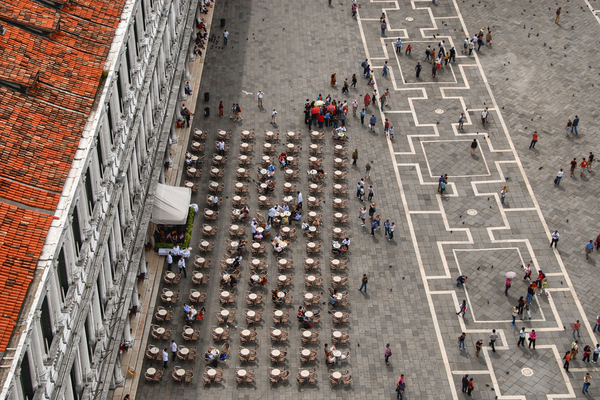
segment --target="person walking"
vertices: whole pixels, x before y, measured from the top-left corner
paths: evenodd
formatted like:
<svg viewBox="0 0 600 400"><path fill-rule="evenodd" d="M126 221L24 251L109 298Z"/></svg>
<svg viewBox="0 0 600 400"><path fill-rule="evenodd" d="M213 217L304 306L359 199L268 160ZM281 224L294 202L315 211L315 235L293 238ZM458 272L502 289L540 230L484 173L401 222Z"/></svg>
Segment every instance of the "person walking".
<svg viewBox="0 0 600 400"><path fill-rule="evenodd" d="M220 101L220 103L218 107L219 111L219 117L223 117L224 113L224 106L222 101Z"/></svg>
<svg viewBox="0 0 600 400"><path fill-rule="evenodd" d="M555 186L556 185L559 185L562 178L564 174L562 167L558 172L554 181Z"/></svg>
<svg viewBox="0 0 600 400"><path fill-rule="evenodd" d="M529 149L534 149L536 144L538 140L538 135L537 131L534 131L533 136L532 134L532 139L530 144Z"/></svg>
<svg viewBox="0 0 600 400"><path fill-rule="evenodd" d="M585 362L590 363L590 355L592 354L593 350L593 349L591 346L587 345L584 347L584 351L582 361Z"/></svg>
<svg viewBox="0 0 600 400"><path fill-rule="evenodd" d="M576 341L572 342L571 349L571 360L576 360L576 356L578 353L578 340L574 340Z"/></svg>
<svg viewBox="0 0 600 400"><path fill-rule="evenodd" d="M511 326L514 326L516 317L517 317L518 313L518 307L515 306L511 306L510 308L512 316L512 321Z"/></svg>
<svg viewBox="0 0 600 400"><path fill-rule="evenodd" d="M365 108L363 108L360 113L361 125L364 125L365 112Z"/></svg>
<svg viewBox="0 0 600 400"><path fill-rule="evenodd" d="M549 296L549 292L547 288L547 284L548 284L547 278L544 278L542 282L541 290L539 294L538 292L538 295L542 295L542 293L545 293L547 297Z"/></svg>
<svg viewBox="0 0 600 400"><path fill-rule="evenodd" d="M563 360L565 360L564 365L563 363L563 367L568 373L569 364L571 359L570 354L571 353L570 351L566 351L565 356L564 354Z"/></svg>
<svg viewBox="0 0 600 400"><path fill-rule="evenodd" d="M162 352L162 361L164 362L163 367L164 369L168 368L168 362L169 356L168 358L167 348L164 348Z"/></svg>
<svg viewBox="0 0 600 400"><path fill-rule="evenodd" d="M535 283L531 283L528 288L527 291L527 296L525 302L528 304L530 304L534 294L535 294L536 285Z"/></svg>
<svg viewBox="0 0 600 400"><path fill-rule="evenodd" d="M365 106L363 110L368 110L368 106L370 105L371 101L371 95L370 97L369 93L366 93L364 97L364 104Z"/></svg>
<svg viewBox="0 0 600 400"><path fill-rule="evenodd" d="M390 343L386 344L386 347L384 352L384 356L386 365L389 365L389 359L392 354L390 347Z"/></svg>
<svg viewBox="0 0 600 400"><path fill-rule="evenodd" d="M526 328L524 327L520 330L519 335L518 347L522 344L524 348L525 339L528 332Z"/></svg>
<svg viewBox="0 0 600 400"><path fill-rule="evenodd" d="M561 7L560 7L556 10L556 14L555 23L558 24L559 24L561 12Z"/></svg>
<svg viewBox="0 0 600 400"><path fill-rule="evenodd" d="M437 72L437 64L435 63L433 63L432 68L432 79L435 79Z"/></svg>
<svg viewBox="0 0 600 400"><path fill-rule="evenodd" d="M471 396L471 394L474 389L474 387L473 378L470 378L468 383L467 394L469 396Z"/></svg>
<svg viewBox="0 0 600 400"><path fill-rule="evenodd" d="M417 62L417 65L415 67L416 74L416 78L419 78L422 68L422 65L421 67L420 62Z"/></svg>
<svg viewBox="0 0 600 400"><path fill-rule="evenodd" d="M592 363L597 363L598 358L600 354L600 344L597 344L595 350L594 348L593 354Z"/></svg>
<svg viewBox="0 0 600 400"><path fill-rule="evenodd" d="M365 227L365 223L367 214L367 210L366 207L363 207L359 208L359 217L361 220L362 221L361 226L364 227Z"/></svg>
<svg viewBox="0 0 600 400"><path fill-rule="evenodd" d="M337 83L337 76L336 78L337 73L334 72L331 76L330 85L330 86L335 87Z"/></svg>
<svg viewBox="0 0 600 400"><path fill-rule="evenodd" d="M478 144L476 139L473 139L473 143L472 141L470 147L471 151L471 155L474 156L477 148Z"/></svg>
<svg viewBox="0 0 600 400"><path fill-rule="evenodd" d="M372 185L371 184L368 190L368 201L371 202L371 201L374 196L374 190Z"/></svg>
<svg viewBox="0 0 600 400"><path fill-rule="evenodd" d="M527 304L525 300L524 301L523 296L520 296L517 307L518 309L518 313L521 314L523 313L523 311L525 304Z"/></svg>
<svg viewBox="0 0 600 400"><path fill-rule="evenodd" d="M572 120L570 119L569 118L565 128L566 136L568 137L570 133L570 131L572 127Z"/></svg>
<svg viewBox="0 0 600 400"><path fill-rule="evenodd" d="M577 127L578 127L579 119L577 115L576 115L573 121L572 126L571 133L573 133L574 132L577 136L578 132Z"/></svg>
<svg viewBox="0 0 600 400"><path fill-rule="evenodd" d="M525 273L525 277L524 275L523 282L525 282L528 278L531 282L531 277L532 271L530 265L531 264L527 264L525 268L523 270Z"/></svg>
<svg viewBox="0 0 600 400"><path fill-rule="evenodd" d="M371 231L371 235L374 236L374 232L377 228L377 223L374 219L372 222Z"/></svg>
<svg viewBox="0 0 600 400"><path fill-rule="evenodd" d="M276 125L276 118L278 113L276 109L274 108L272 112L272 116L270 124L275 125Z"/></svg>
<svg viewBox="0 0 600 400"><path fill-rule="evenodd" d="M170 250L167 254L166 259L168 266L168 271L171 271L171 267L172 267L173 260L172 255Z"/></svg>
<svg viewBox="0 0 600 400"><path fill-rule="evenodd" d="M593 242L591 239L586 245L585 250L586 260L589 259L589 253L590 255L593 251Z"/></svg>
<svg viewBox="0 0 600 400"><path fill-rule="evenodd" d="M395 224L396 223L392 222L389 229L389 236L388 241L391 241L393 238L394 233L395 229Z"/></svg>
<svg viewBox="0 0 600 400"><path fill-rule="evenodd" d="M530 334L529 335L529 339L528 337L529 344L528 348L530 348L533 346L534 351L535 349L535 343L537 338L537 334L533 328Z"/></svg>
<svg viewBox="0 0 600 400"><path fill-rule="evenodd" d="M370 180L371 176L370 175L371 167L370 163L367 163L365 166L365 181L368 180Z"/></svg>
<svg viewBox="0 0 600 400"><path fill-rule="evenodd" d="M226 45L228 44L228 40L229 32L226 30L224 30L223 37L225 46Z"/></svg>
<svg viewBox="0 0 600 400"><path fill-rule="evenodd" d="M597 328L600 333L600 314L599 314L596 319L596 323L593 329L593 332L596 332Z"/></svg>
<svg viewBox="0 0 600 400"><path fill-rule="evenodd" d="M526 313L530 321L531 319L531 310L530 303L525 303L523 307L524 313L522 313L522 318L520 319L524 320L525 319L525 315ZM535 287L535 284L532 285Z"/></svg>
<svg viewBox="0 0 600 400"><path fill-rule="evenodd" d="M350 87L356 88L357 80L356 74L353 74L352 77L352 83Z"/></svg>
<svg viewBox="0 0 600 400"><path fill-rule="evenodd" d="M398 38L396 42L396 53L401 53L402 49L402 42L401 38Z"/></svg>
<svg viewBox="0 0 600 400"><path fill-rule="evenodd" d="M219 143L218 141L218 145L219 155L224 156L225 156L225 144L223 139L220 139Z"/></svg>
<svg viewBox="0 0 600 400"><path fill-rule="evenodd" d="M384 223L384 236L387 237L389 233L389 229L391 225L390 221L391 220L387 219L386 220Z"/></svg>
<svg viewBox="0 0 600 400"><path fill-rule="evenodd" d="M550 245L551 248L554 243L554 245L555 249L559 240L560 235L556 229L552 234L552 239Z"/></svg>
<svg viewBox="0 0 600 400"><path fill-rule="evenodd" d="M388 62L387 59L384 63L382 70L383 68L383 71L382 76L384 77L388 75Z"/></svg>
<svg viewBox="0 0 600 400"><path fill-rule="evenodd" d="M182 257L181 257L178 262L179 270L180 270L180 274L183 274L187 279L186 267L185 263L185 259Z"/></svg>
<svg viewBox="0 0 600 400"><path fill-rule="evenodd" d="M491 335L490 333L489 338L490 340L489 345L492 349L493 352L496 352L495 347L495 341L498 339L499 335L497 334L495 329L493 329Z"/></svg>
<svg viewBox="0 0 600 400"><path fill-rule="evenodd" d="M588 171L590 171L591 173L592 168L592 164L594 159L594 155L591 151L589 154L588 161Z"/></svg>
<svg viewBox="0 0 600 400"><path fill-rule="evenodd" d="M458 129L460 130L464 130L464 127L463 129L465 118L464 113L461 113L460 117L459 118L458 125ZM472 149L472 154L474 153Z"/></svg>
<svg viewBox="0 0 600 400"><path fill-rule="evenodd" d="M511 286L512 280L511 278L507 278L505 284L505 296L508 297L508 291Z"/></svg>
<svg viewBox="0 0 600 400"><path fill-rule="evenodd" d="M299 190L297 193L297 203L298 207L300 210L302 209L303 199L302 193Z"/></svg>
<svg viewBox="0 0 600 400"><path fill-rule="evenodd" d="M591 383L591 375L588 373L585 374L582 392L583 394L587 394L589 387Z"/></svg>
<svg viewBox="0 0 600 400"><path fill-rule="evenodd" d="M459 350L466 349L464 341L466 337L466 333L465 332L461 332L463 333L458 337Z"/></svg>
<svg viewBox="0 0 600 400"><path fill-rule="evenodd" d="M263 107L263 101L264 93L260 90L259 90L257 95L258 103L258 108L262 109Z"/></svg>
<svg viewBox="0 0 600 400"><path fill-rule="evenodd" d="M364 272L363 275L361 283L362 281L362 283L359 289L359 291L361 291L362 292L364 287L364 291L365 295L367 292L367 288L368 278Z"/></svg>
<svg viewBox="0 0 600 400"><path fill-rule="evenodd" d="M583 157L581 162L580 165L581 169L581 173L580 176L583 177L583 174L586 169L587 169L588 165L588 163L585 157Z"/></svg>
<svg viewBox="0 0 600 400"><path fill-rule="evenodd" d="M381 25L381 36L385 36L385 32L387 25L385 20L382 20Z"/></svg>
<svg viewBox="0 0 600 400"><path fill-rule="evenodd" d="M479 356L482 346L483 342L482 340L478 340L475 345L476 349L476 357L480 357Z"/></svg>
<svg viewBox="0 0 600 400"><path fill-rule="evenodd" d="M358 155L358 151L359 150L355 149L352 154L352 156L351 156L353 161L352 165L355 166L357 165Z"/></svg>
<svg viewBox="0 0 600 400"><path fill-rule="evenodd" d="M357 110L359 105L358 104L357 100L355 99L352 104L353 116L354 117L356 117Z"/></svg>
<svg viewBox="0 0 600 400"><path fill-rule="evenodd" d="M446 189L447 183L445 178L440 184L440 196L443 197Z"/></svg>
<svg viewBox="0 0 600 400"><path fill-rule="evenodd" d="M504 185L500 192L501 199L501 203L504 204L506 196L508 190L506 185Z"/></svg>
<svg viewBox="0 0 600 400"><path fill-rule="evenodd" d="M460 304L459 305L459 311L455 314L457 315L461 315L463 318L464 319L466 311L468 308L468 304L467 306L466 300L462 300L464 301Z"/></svg>
<svg viewBox="0 0 600 400"><path fill-rule="evenodd" d="M570 165L570 177L573 177L574 172L577 166L577 162L575 157L571 162Z"/></svg>
<svg viewBox="0 0 600 400"><path fill-rule="evenodd" d="M462 378L462 392L465 393L467 392L468 384L469 381L468 374Z"/></svg>
<svg viewBox="0 0 600 400"><path fill-rule="evenodd" d="M412 50L412 46L410 45L411 44L407 45L405 52L406 57L407 56L410 55Z"/></svg>
<svg viewBox="0 0 600 400"><path fill-rule="evenodd" d="M573 329L573 336L575 340L575 334L577 334L577 337L580 338L580 332L581 324L579 320L575 320L577 321L572 325Z"/></svg>
<svg viewBox="0 0 600 400"><path fill-rule="evenodd" d="M172 361L174 361L176 360L178 347L174 340L171 340L171 346L170 344L172 355Z"/></svg>

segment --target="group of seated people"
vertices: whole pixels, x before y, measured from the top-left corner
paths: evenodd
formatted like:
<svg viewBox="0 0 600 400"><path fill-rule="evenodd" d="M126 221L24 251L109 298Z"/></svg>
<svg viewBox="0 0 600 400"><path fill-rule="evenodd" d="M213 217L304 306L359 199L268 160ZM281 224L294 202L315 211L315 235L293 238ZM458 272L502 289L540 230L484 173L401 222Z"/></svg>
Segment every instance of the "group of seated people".
<svg viewBox="0 0 600 400"><path fill-rule="evenodd" d="M280 293L279 289L276 288L271 291L272 298L272 302L273 300L275 306L279 307L283 304L285 297L279 297L278 294ZM281 291L282 294L283 292L286 296L287 295L287 291Z"/></svg>
<svg viewBox="0 0 600 400"><path fill-rule="evenodd" d="M193 305L189 305L186 303L184 303L183 308L184 312L186 315L186 320L191 323L195 321L196 320L202 320L205 312L205 308L203 307L198 311L195 309Z"/></svg>
<svg viewBox="0 0 600 400"><path fill-rule="evenodd" d="M230 285L231 288L234 288L237 284L237 280L234 276L224 272L221 276L220 284L223 286Z"/></svg>
<svg viewBox="0 0 600 400"><path fill-rule="evenodd" d="M297 317L298 321L303 324L303 328L306 329L311 329L312 325L309 319L305 315L306 311L307 311L305 307L303 306L299 306Z"/></svg>
<svg viewBox="0 0 600 400"><path fill-rule="evenodd" d="M350 244L350 240L346 237L342 242L339 248L337 248L332 246L332 252L339 255L341 254L345 254L349 249ZM334 241L333 244L339 244L338 242Z"/></svg>
<svg viewBox="0 0 600 400"><path fill-rule="evenodd" d="M279 253L287 246L288 246L290 242L288 241L284 241L278 233L271 241L271 245L272 244L275 251ZM282 243L285 243L285 246L281 246Z"/></svg>
<svg viewBox="0 0 600 400"><path fill-rule="evenodd" d="M248 283L250 288L254 287L256 285L265 286L267 282L267 278L266 275L260 276L256 279L253 279L254 274L253 276L252 274L251 276Z"/></svg>
<svg viewBox="0 0 600 400"><path fill-rule="evenodd" d="M341 126L333 130L333 139L336 140L345 140L347 137L346 132L346 128L345 126Z"/></svg>
<svg viewBox="0 0 600 400"><path fill-rule="evenodd" d="M336 360L335 356L333 354L336 349L335 345L331 344L332 345L328 345L326 342L325 346L326 362L327 366L332 366L335 364Z"/></svg>
<svg viewBox="0 0 600 400"><path fill-rule="evenodd" d="M274 177L275 169L274 165L271 163L268 168L268 170L267 174L268 178L272 178Z"/></svg>
<svg viewBox="0 0 600 400"><path fill-rule="evenodd" d="M270 224L268 224L264 223L260 225L256 224L252 230L253 232L253 238L255 241L259 241L265 237L267 237L270 235L270 231L272 227ZM258 232L256 228L260 227L264 230L262 232Z"/></svg>
<svg viewBox="0 0 600 400"><path fill-rule="evenodd" d="M302 223L301 228L306 232L308 232L310 227L310 224L306 220ZM319 220L315 219L315 221L313 221L312 225L316 227L319 226L320 222Z"/></svg>
<svg viewBox="0 0 600 400"><path fill-rule="evenodd" d="M185 225L181 230L179 226L168 227L163 225L160 225L156 227L154 234L154 238L156 243L169 242L175 244L179 243L183 243L185 234Z"/></svg>
<svg viewBox="0 0 600 400"><path fill-rule="evenodd" d="M279 155L278 159L282 167L284 168L286 167L288 163L287 154L284 152L283 152Z"/></svg>
<svg viewBox="0 0 600 400"><path fill-rule="evenodd" d="M319 179L321 179L325 178L327 174L326 174L322 168L323 167L319 167L321 166L314 168L317 174ZM308 173L310 176L310 172L311 172L309 169Z"/></svg>
<svg viewBox="0 0 600 400"><path fill-rule="evenodd" d="M241 221L246 219L249 215L249 211L250 211L248 206L245 206L244 208L238 209L233 208L232 210L232 214L237 217L238 221Z"/></svg>
<svg viewBox="0 0 600 400"><path fill-rule="evenodd" d="M335 307L338 302L341 298L342 297L340 293L339 294L337 289L334 289L332 294L330 295L329 300L330 305L331 305Z"/></svg>

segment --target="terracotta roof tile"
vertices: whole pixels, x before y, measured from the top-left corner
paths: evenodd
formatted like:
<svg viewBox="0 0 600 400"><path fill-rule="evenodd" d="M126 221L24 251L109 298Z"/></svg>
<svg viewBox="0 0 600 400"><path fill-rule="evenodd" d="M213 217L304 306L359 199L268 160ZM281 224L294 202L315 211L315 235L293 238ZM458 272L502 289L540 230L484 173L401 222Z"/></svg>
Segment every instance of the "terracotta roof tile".
<svg viewBox="0 0 600 400"><path fill-rule="evenodd" d="M31 206L53 212L56 208L101 80L102 71L126 0L70 0L52 0L63 5L60 11L33 0L0 0L0 17L7 32L0 38L0 166L0 274L0 353L5 351L32 279L53 216L29 210ZM31 30L43 32L36 35Z"/></svg>
<svg viewBox="0 0 600 400"><path fill-rule="evenodd" d="M21 306L34 275L35 268L45 240L47 232L52 221L52 216L26 210L0 202L0 268L2 272L0 276L0 351L4 352L10 336L20 313Z"/></svg>

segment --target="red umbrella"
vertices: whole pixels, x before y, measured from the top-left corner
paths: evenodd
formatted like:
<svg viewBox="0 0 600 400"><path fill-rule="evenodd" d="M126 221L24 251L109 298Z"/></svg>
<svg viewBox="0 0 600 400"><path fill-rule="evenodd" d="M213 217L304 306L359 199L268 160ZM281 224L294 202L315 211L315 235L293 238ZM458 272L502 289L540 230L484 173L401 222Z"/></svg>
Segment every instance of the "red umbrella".
<svg viewBox="0 0 600 400"><path fill-rule="evenodd" d="M330 104L331 105L327 106L327 111L331 111L331 112L335 111L336 107L334 105Z"/></svg>
<svg viewBox="0 0 600 400"><path fill-rule="evenodd" d="M320 112L320 108L318 107L314 107L311 109L311 113L314 114L318 114Z"/></svg>

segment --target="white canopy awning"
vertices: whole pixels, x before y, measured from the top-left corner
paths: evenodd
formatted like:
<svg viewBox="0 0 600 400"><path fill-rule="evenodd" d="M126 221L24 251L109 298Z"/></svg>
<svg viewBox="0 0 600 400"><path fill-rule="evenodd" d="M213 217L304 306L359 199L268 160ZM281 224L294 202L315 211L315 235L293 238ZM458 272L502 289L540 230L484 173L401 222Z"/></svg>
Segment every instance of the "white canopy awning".
<svg viewBox="0 0 600 400"><path fill-rule="evenodd" d="M191 189L183 187L175 187L162 184L158 184L156 191L154 204L152 212L151 221L157 224L172 225L181 225L186 224L191 198Z"/></svg>

